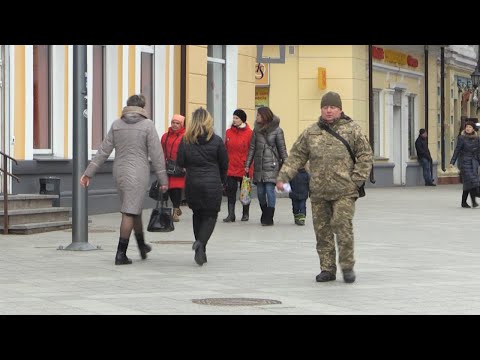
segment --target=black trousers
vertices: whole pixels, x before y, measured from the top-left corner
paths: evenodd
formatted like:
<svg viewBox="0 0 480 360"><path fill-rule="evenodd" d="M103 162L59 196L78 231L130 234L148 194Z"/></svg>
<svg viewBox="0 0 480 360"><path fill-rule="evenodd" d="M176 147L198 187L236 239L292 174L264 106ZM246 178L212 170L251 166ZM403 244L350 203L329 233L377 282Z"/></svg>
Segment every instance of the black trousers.
<svg viewBox="0 0 480 360"><path fill-rule="evenodd" d="M172 200L173 208L179 208L180 206L182 195L182 189L178 188L173 188L175 189L169 189L168 192L171 202Z"/></svg>
<svg viewBox="0 0 480 360"><path fill-rule="evenodd" d="M243 179L243 177L238 177L228 176L227 179L227 193L228 203L234 203L236 202L237 190L239 186L240 186Z"/></svg>
<svg viewBox="0 0 480 360"><path fill-rule="evenodd" d="M214 230L218 216L218 212L214 211L198 210L193 209L193 228L195 240L200 242L206 245L212 234Z"/></svg>

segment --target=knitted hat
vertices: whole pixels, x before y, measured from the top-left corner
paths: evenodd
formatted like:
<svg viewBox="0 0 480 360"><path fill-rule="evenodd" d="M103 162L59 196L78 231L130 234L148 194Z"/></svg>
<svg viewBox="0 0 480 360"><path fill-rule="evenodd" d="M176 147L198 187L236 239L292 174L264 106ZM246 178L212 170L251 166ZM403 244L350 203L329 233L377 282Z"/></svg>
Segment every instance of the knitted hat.
<svg viewBox="0 0 480 360"><path fill-rule="evenodd" d="M242 109L238 109L234 111L233 115L238 117L245 123L247 120L247 115Z"/></svg>
<svg viewBox="0 0 480 360"><path fill-rule="evenodd" d="M181 115L177 114L174 114L172 118L172 120L175 120L181 122L181 126L184 127L185 117Z"/></svg>
<svg viewBox="0 0 480 360"><path fill-rule="evenodd" d="M342 109L342 102L339 94L334 92L328 92L322 97L321 102L321 107L328 106L334 106L339 108Z"/></svg>
<svg viewBox="0 0 480 360"><path fill-rule="evenodd" d="M476 124L472 121L468 120L470 121L466 121L465 123L465 127L469 125L475 130L476 130Z"/></svg>

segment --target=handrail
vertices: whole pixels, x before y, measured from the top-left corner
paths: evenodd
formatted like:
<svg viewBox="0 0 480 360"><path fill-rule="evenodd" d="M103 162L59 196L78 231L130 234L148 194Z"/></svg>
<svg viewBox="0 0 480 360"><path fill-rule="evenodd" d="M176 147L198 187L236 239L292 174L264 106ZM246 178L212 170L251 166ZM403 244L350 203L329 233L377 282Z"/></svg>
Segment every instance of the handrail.
<svg viewBox="0 0 480 360"><path fill-rule="evenodd" d="M20 179L16 176L12 174L7 171L6 173L8 173L6 174L16 179L18 183L19 181L20 183ZM5 170L1 168L0 167L0 171L5 172Z"/></svg>
<svg viewBox="0 0 480 360"><path fill-rule="evenodd" d="M10 156L6 154L1 151L0 150L0 155L6 156L8 158L12 160L18 165L18 164L17 160Z"/></svg>
<svg viewBox="0 0 480 360"><path fill-rule="evenodd" d="M3 183L3 191L4 211L3 215L4 219L4 223L3 230L4 235L8 235L8 226L9 228L8 219L8 195L7 182L7 178L8 177L4 176ZM8 176L10 176L14 178L20 183L20 179L16 176L12 174L7 171L7 158L13 161L18 165L18 164L17 160L10 156L0 151L0 155L3 156L2 166L5 168L0 168L1 171Z"/></svg>

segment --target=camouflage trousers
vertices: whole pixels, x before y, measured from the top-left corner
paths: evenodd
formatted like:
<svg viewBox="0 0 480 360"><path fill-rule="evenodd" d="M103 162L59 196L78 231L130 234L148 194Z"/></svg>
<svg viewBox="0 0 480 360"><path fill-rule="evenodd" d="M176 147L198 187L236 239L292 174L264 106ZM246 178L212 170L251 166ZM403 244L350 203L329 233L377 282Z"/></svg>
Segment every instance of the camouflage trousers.
<svg viewBox="0 0 480 360"><path fill-rule="evenodd" d="M355 202L356 198L344 197L332 201L322 200L311 202L313 223L317 243L316 248L319 257L321 270L336 273L336 252L334 234L336 234L339 256L339 264L342 270L349 269L353 269L355 263L354 254L354 239L352 222L355 211Z"/></svg>

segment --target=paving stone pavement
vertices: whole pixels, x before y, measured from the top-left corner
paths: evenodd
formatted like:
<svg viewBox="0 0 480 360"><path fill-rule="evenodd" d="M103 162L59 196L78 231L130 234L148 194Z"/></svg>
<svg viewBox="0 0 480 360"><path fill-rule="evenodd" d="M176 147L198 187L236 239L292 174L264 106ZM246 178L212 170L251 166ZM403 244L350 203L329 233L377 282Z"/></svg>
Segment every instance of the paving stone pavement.
<svg viewBox="0 0 480 360"><path fill-rule="evenodd" d="M59 246L68 246L72 240L72 231L60 231L30 235L0 235L0 315L17 314L235 314L266 315L307 314L480 314L480 243L477 232L480 209L465 209L460 207L461 185L445 185L434 187L418 187L368 188L366 197L358 200L354 219L357 281L352 284L344 283L339 270L336 282L316 283L315 276L320 272L311 220L311 205L307 203L307 221L304 227L294 225L290 199L278 198L274 227L263 227L259 224L260 210L256 198L252 202L249 222L241 222L241 204L237 202L235 223L222 223L227 211L224 203L214 232L207 247L208 263L201 268L194 262L191 244L193 240L191 212L187 207L182 207L183 214L173 233L146 233L147 242L152 243L153 249L146 261L141 261L133 236L127 254L133 259L133 265L115 266L114 259L118 238L120 213L90 216L89 243L102 249L90 251L73 251L57 250ZM251 306L226 306L195 304L192 299L247 298L276 300L282 303ZM148 221L150 209L143 212L144 224Z"/></svg>

